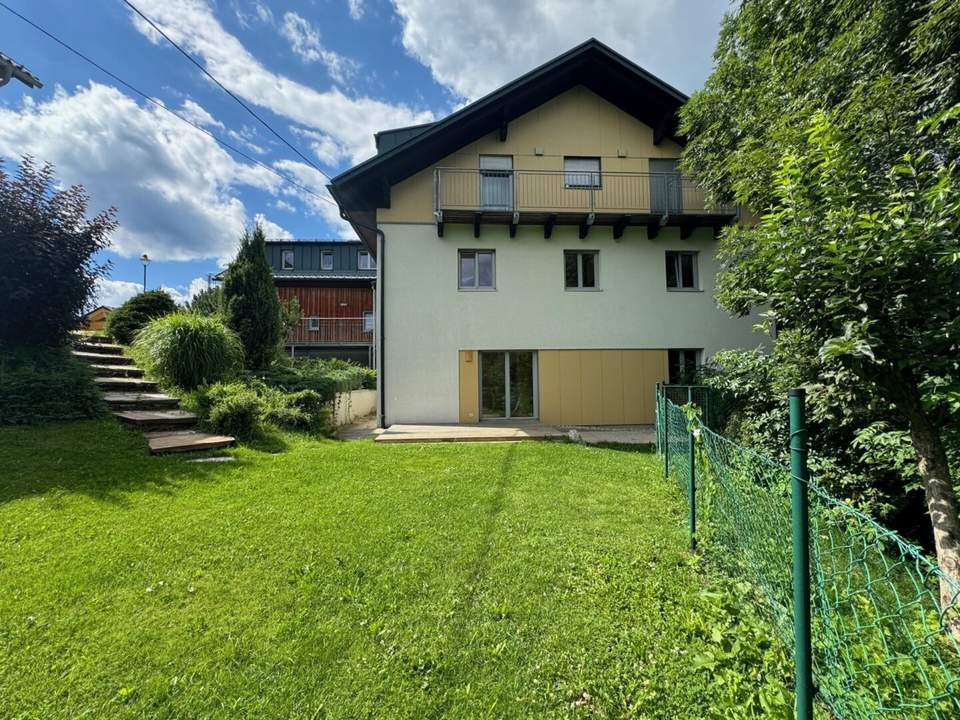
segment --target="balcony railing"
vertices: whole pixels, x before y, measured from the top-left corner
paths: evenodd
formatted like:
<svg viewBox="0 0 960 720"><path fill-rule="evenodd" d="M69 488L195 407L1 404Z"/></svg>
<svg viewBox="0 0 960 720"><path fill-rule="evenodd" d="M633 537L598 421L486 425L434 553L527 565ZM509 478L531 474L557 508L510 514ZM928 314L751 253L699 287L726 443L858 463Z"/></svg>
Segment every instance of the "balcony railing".
<svg viewBox="0 0 960 720"><path fill-rule="evenodd" d="M705 193L694 180L679 173L606 172L437 168L434 174L434 202L436 211L509 212L546 214L553 213L590 213L661 216L706 215L731 216L737 213L734 205L709 205Z"/></svg>
<svg viewBox="0 0 960 720"><path fill-rule="evenodd" d="M373 343L374 331L372 316L364 318L302 318L288 335L286 344L295 346L308 345L369 345Z"/></svg>

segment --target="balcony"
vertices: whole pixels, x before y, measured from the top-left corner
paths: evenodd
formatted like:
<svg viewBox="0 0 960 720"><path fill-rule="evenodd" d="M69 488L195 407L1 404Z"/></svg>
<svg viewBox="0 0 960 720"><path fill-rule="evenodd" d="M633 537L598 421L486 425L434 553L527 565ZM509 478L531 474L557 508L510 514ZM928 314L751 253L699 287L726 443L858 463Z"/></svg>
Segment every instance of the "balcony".
<svg viewBox="0 0 960 720"><path fill-rule="evenodd" d="M466 223L474 225L474 234L478 237L482 223L509 224L511 238L519 224L543 225L544 237L549 238L555 225L577 225L581 238L585 238L593 225L612 226L614 238L621 237L625 227L646 225L649 237L654 238L662 226L679 226L682 238L688 237L696 227L711 226L714 230L733 221L739 212L735 205L708 205L706 195L694 180L679 173L654 173L502 170L439 168L434 171L434 208L438 234L442 236L445 223Z"/></svg>
<svg viewBox="0 0 960 720"><path fill-rule="evenodd" d="M290 346L359 346L372 345L374 334L372 315L365 318L302 318L288 335L285 345Z"/></svg>

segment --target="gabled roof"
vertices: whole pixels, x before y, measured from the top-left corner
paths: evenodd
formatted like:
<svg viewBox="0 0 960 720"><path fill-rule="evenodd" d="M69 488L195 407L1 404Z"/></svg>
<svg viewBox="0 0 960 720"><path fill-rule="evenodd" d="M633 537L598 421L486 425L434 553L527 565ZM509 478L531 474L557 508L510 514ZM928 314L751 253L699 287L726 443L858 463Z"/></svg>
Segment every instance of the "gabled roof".
<svg viewBox="0 0 960 720"><path fill-rule="evenodd" d="M430 124L380 133L379 145L384 146L399 140L389 148L381 147L379 154L334 177L328 188L348 216L388 205L390 187L485 135L495 131L508 132L508 123L577 85L583 85L609 102L654 128L656 137L668 137L678 142L684 142L678 133L678 110L688 100L687 96L597 40L592 38L441 120ZM354 222L354 226L369 246L373 241L373 233L362 223Z"/></svg>

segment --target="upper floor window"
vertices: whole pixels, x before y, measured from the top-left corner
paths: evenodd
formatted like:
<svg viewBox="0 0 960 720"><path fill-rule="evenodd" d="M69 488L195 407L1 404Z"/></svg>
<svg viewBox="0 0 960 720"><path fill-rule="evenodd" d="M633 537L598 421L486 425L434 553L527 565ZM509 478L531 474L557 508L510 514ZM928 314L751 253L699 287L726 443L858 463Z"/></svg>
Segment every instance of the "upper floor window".
<svg viewBox="0 0 960 720"><path fill-rule="evenodd" d="M699 290L698 265L698 253L694 251L666 251L666 286L668 290Z"/></svg>
<svg viewBox="0 0 960 720"><path fill-rule="evenodd" d="M333 270L334 266L334 256L333 251L321 251L321 270Z"/></svg>
<svg viewBox="0 0 960 720"><path fill-rule="evenodd" d="M566 289L597 289L598 285L597 279L598 271L598 251L564 251L564 273Z"/></svg>
<svg viewBox="0 0 960 720"><path fill-rule="evenodd" d="M362 251L358 251L358 269L363 270L370 270L375 269L376 265L369 252L361 250Z"/></svg>
<svg viewBox="0 0 960 720"><path fill-rule="evenodd" d="M283 270L293 270L295 266L294 263L294 251L290 250L286 250L282 252L281 266Z"/></svg>
<svg viewBox="0 0 960 720"><path fill-rule="evenodd" d="M459 277L458 288L468 290L490 290L495 289L495 251L459 250Z"/></svg>
<svg viewBox="0 0 960 720"><path fill-rule="evenodd" d="M364 311L362 315L362 322L363 332L373 332L375 328L375 324L374 313L371 311Z"/></svg>
<svg viewBox="0 0 960 720"><path fill-rule="evenodd" d="M601 184L600 157L564 157L564 180L566 188L599 188Z"/></svg>

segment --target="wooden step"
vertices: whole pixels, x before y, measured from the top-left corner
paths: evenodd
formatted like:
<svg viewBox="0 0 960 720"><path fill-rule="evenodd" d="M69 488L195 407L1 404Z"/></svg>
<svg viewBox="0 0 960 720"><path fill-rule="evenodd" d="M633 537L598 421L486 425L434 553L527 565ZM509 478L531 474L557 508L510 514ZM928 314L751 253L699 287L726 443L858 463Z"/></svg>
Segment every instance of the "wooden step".
<svg viewBox="0 0 960 720"><path fill-rule="evenodd" d="M160 393L136 392L106 392L103 397L110 409L114 411L168 409L177 409L179 405L179 399Z"/></svg>
<svg viewBox="0 0 960 720"><path fill-rule="evenodd" d="M76 350L83 352L110 355L123 355L124 346L111 343L92 343L84 341L75 344Z"/></svg>
<svg viewBox="0 0 960 720"><path fill-rule="evenodd" d="M111 338L107 336L85 334L81 333L76 333L74 337L75 342L81 343L104 344L110 344L113 342Z"/></svg>
<svg viewBox="0 0 960 720"><path fill-rule="evenodd" d="M235 442L234 437L191 431L182 431L178 432L149 432L145 434L151 454L190 452L221 448L232 446Z"/></svg>
<svg viewBox="0 0 960 720"><path fill-rule="evenodd" d="M126 365L133 365L133 359L121 354L113 355L108 355L101 353L92 353L79 350L74 350L72 354L77 358L93 364Z"/></svg>
<svg viewBox="0 0 960 720"><path fill-rule="evenodd" d="M119 377L136 378L143 377L144 371L136 366L130 365L91 364L90 366L94 371L98 377Z"/></svg>
<svg viewBox="0 0 960 720"><path fill-rule="evenodd" d="M128 425L141 428L147 431L156 431L192 427L197 423L198 418L195 414L182 410L140 410L120 411L113 413L120 421Z"/></svg>
<svg viewBox="0 0 960 720"><path fill-rule="evenodd" d="M156 382L148 379L128 377L95 377L94 381L97 387L105 391L115 390L124 391L131 391L150 392L156 390L157 386Z"/></svg>

